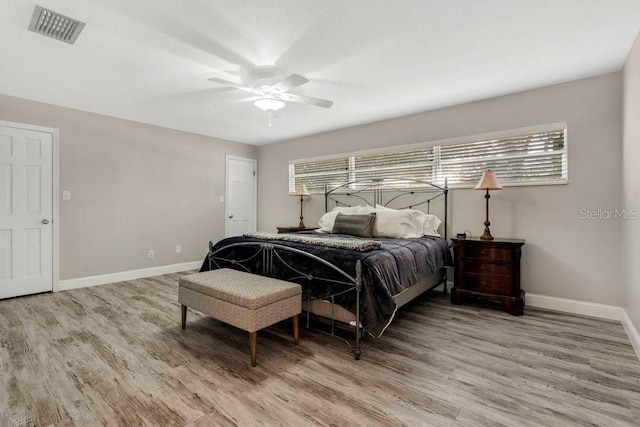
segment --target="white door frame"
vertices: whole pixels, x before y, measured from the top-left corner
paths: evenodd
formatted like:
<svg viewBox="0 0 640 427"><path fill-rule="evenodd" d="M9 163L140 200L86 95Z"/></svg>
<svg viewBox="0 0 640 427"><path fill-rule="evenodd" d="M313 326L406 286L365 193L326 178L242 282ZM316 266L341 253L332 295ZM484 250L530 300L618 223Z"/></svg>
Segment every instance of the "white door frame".
<svg viewBox="0 0 640 427"><path fill-rule="evenodd" d="M229 160L235 160L248 161L253 163L255 173L253 179L253 201L254 205L253 220L253 226L254 230L257 230L257 160L253 159L230 155L226 155L225 158L225 214L224 218L225 224L225 238L228 234L228 221L227 221L229 213L228 210L228 202L227 204L228 196L227 191L228 187L229 171Z"/></svg>
<svg viewBox="0 0 640 427"><path fill-rule="evenodd" d="M52 216L51 224L53 228L52 245L52 288L53 292L59 291L59 197L59 131L58 129L8 121L0 120L0 126L9 127L26 130L42 132L51 134L52 138Z"/></svg>

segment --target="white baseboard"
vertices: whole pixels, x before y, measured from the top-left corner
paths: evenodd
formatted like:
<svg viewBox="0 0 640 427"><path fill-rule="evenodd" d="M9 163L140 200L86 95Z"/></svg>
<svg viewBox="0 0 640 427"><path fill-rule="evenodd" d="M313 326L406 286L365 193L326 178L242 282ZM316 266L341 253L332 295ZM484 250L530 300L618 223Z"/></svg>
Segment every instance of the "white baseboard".
<svg viewBox="0 0 640 427"><path fill-rule="evenodd" d="M621 322L639 361L640 359L640 335L628 316L623 307L581 301L528 293L526 295L526 305L530 307L542 308L574 314L576 314L612 320Z"/></svg>
<svg viewBox="0 0 640 427"><path fill-rule="evenodd" d="M625 310L623 312L622 324L629 338L637 356L640 361L640 335Z"/></svg>
<svg viewBox="0 0 640 427"><path fill-rule="evenodd" d="M194 269L198 269L202 266L202 261L189 262L141 269L140 269L87 277L67 280L60 280L58 284L58 291L68 290L111 283L148 277L190 270Z"/></svg>
<svg viewBox="0 0 640 427"><path fill-rule="evenodd" d="M525 295L526 301L526 306L542 308L569 313L583 315L611 320L622 321L624 311L623 307L588 302L528 293Z"/></svg>

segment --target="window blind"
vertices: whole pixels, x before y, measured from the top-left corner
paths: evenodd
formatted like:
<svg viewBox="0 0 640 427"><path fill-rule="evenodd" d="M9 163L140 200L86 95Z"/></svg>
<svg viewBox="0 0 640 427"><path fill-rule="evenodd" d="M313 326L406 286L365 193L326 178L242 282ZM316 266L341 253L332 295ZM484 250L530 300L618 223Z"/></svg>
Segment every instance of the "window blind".
<svg viewBox="0 0 640 427"><path fill-rule="evenodd" d="M298 183L303 182L311 193L324 193L326 184L330 188L350 181L349 176L350 170L349 166L350 160L348 157L339 158L290 164L289 169L289 192L294 193L297 187Z"/></svg>
<svg viewBox="0 0 640 427"><path fill-rule="evenodd" d="M356 181L359 181L381 177L394 178L398 179L407 178L412 178L424 180L430 180L433 173L433 164L434 160L433 151L433 147L426 147L421 149L399 152L353 157L354 166L354 177Z"/></svg>
<svg viewBox="0 0 640 427"><path fill-rule="evenodd" d="M293 161L289 166L289 191L294 192L299 182L305 183L310 192L323 193L327 184L329 188L349 182L384 177L400 179L427 181L443 185L446 177L450 186L463 188L475 186L486 169L494 170L501 184L511 185L562 184L568 181L568 171L566 137L566 128L499 138L474 140L459 144L427 146L415 149L391 152L340 157L326 160L308 161Z"/></svg>
<svg viewBox="0 0 640 427"><path fill-rule="evenodd" d="M450 185L460 185L469 186L474 185L478 182L484 171L491 169L495 171L499 181L503 184L527 183L531 184L552 182L567 183L567 165L565 141L565 130L548 132L498 139L493 139L468 143L442 146L439 149L439 164L437 181L442 181L446 175Z"/></svg>

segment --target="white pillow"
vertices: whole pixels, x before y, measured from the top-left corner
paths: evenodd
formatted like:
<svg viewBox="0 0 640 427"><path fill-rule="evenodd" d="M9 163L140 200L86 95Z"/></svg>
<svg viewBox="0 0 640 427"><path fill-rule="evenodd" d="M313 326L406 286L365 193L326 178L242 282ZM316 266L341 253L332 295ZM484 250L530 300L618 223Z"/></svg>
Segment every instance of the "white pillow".
<svg viewBox="0 0 640 427"><path fill-rule="evenodd" d="M336 218L339 212L346 215L363 214L375 212L374 208L370 206L350 206L348 207L334 207L331 211L324 214L320 219L318 223L319 229L316 230L316 232L325 233L331 233L333 229Z"/></svg>
<svg viewBox="0 0 640 427"><path fill-rule="evenodd" d="M357 212L357 214L365 214L372 213L376 212L376 208L373 208L375 207L368 205L364 205L366 206L359 206Z"/></svg>
<svg viewBox="0 0 640 427"><path fill-rule="evenodd" d="M410 210L394 210L382 209L376 211L376 219L373 226L372 235L374 237L401 238L416 238L422 236L422 224L414 215Z"/></svg>
<svg viewBox="0 0 640 427"><path fill-rule="evenodd" d="M430 214L424 214L425 216L423 231L424 235L431 236L441 237L438 231L441 221L437 216Z"/></svg>
<svg viewBox="0 0 640 427"><path fill-rule="evenodd" d="M376 205L376 211L407 211L411 213L417 222L417 227L422 230L422 235L431 236L435 236L440 237L440 234L438 232L438 228L441 224L441 220L436 216L431 214L427 214L418 210L397 210L393 209L380 205Z"/></svg>
<svg viewBox="0 0 640 427"><path fill-rule="evenodd" d="M345 214L355 214L364 206L337 206L332 209L332 212L339 212Z"/></svg>

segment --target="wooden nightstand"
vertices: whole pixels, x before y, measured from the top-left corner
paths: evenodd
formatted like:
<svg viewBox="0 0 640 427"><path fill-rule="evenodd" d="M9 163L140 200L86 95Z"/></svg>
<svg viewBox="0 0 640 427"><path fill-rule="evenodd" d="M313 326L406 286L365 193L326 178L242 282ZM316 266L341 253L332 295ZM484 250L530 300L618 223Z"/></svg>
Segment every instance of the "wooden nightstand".
<svg viewBox="0 0 640 427"><path fill-rule="evenodd" d="M469 299L501 304L513 315L518 316L523 314L525 302L524 298L525 292L520 287L520 268L521 248L526 240L516 239L505 239L483 240L476 238L456 239L452 239L454 254L454 286L451 293L451 303L460 304Z"/></svg>
<svg viewBox="0 0 640 427"><path fill-rule="evenodd" d="M277 227L278 233L294 233L302 231L306 231L315 230L319 227L312 227L300 228L297 226L280 226L282 227Z"/></svg>

